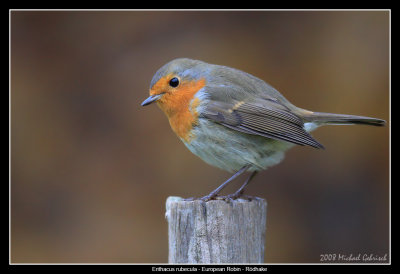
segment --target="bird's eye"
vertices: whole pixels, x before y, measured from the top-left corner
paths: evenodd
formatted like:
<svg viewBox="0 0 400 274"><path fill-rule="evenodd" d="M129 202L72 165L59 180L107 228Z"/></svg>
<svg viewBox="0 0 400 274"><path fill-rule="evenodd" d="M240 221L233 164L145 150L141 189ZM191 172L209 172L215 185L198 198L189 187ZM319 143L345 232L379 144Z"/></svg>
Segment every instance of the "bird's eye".
<svg viewBox="0 0 400 274"><path fill-rule="evenodd" d="M173 87L177 87L179 84L179 79L176 77L175 77L171 79L169 83L170 86Z"/></svg>

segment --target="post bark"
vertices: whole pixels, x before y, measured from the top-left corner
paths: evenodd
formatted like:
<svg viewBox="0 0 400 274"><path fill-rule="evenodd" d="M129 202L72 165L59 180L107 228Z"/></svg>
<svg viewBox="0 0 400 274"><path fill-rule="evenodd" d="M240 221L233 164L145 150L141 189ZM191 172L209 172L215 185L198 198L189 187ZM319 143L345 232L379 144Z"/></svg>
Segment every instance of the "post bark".
<svg viewBox="0 0 400 274"><path fill-rule="evenodd" d="M169 263L263 263L264 258L267 204L266 200L259 198L255 198L250 201L241 199L234 200L229 202L222 200L213 200L206 202L200 200L186 201L179 197L168 197L166 204L166 217L169 224L168 228L169 238Z"/></svg>

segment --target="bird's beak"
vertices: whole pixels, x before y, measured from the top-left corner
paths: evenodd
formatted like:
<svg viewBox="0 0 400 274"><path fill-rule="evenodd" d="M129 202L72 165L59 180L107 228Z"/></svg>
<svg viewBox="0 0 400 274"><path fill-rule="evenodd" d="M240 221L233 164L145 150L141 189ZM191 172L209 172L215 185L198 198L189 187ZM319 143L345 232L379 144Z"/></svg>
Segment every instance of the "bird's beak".
<svg viewBox="0 0 400 274"><path fill-rule="evenodd" d="M145 106L150 104L158 100L162 97L164 93L159 94L153 95L152 95L145 100L141 103L141 106Z"/></svg>

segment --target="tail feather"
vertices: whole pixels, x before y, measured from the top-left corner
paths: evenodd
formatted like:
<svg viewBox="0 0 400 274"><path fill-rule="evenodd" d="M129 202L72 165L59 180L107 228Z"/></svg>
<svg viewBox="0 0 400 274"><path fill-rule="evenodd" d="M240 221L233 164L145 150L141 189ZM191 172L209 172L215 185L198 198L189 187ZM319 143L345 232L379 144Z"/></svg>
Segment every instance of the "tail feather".
<svg viewBox="0 0 400 274"><path fill-rule="evenodd" d="M339 114L316 112L307 111L307 113L303 113L303 117L306 121L311 122L322 125L327 124L345 125L354 124L359 124L377 126L385 126L387 121L380 119L362 116Z"/></svg>

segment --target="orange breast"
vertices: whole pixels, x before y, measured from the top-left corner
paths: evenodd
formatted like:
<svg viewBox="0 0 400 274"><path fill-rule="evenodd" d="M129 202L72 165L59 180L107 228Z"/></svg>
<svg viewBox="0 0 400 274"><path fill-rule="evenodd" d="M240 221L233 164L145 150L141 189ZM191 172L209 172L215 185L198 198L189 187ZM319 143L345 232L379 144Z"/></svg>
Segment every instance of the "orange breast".
<svg viewBox="0 0 400 274"><path fill-rule="evenodd" d="M172 129L178 136L186 142L190 142L194 136L191 133L193 126L197 124L199 115L196 110L197 107L200 103L200 99L196 98L194 100L194 95L202 88L204 87L206 83L205 79L201 79L196 81L182 81L178 87L174 89L169 88L167 91L163 90L164 94L161 99L157 101L158 106L164 111L168 118ZM159 82L166 82L165 78L169 79L171 76L167 76L160 79ZM151 93L158 94L153 87ZM158 81L154 86L157 87Z"/></svg>

